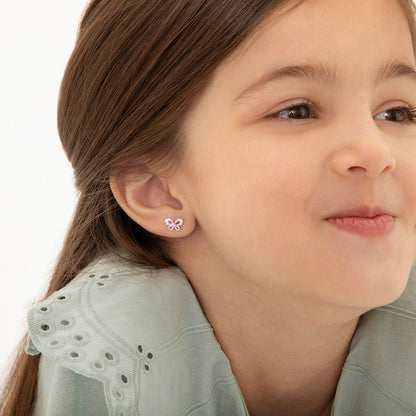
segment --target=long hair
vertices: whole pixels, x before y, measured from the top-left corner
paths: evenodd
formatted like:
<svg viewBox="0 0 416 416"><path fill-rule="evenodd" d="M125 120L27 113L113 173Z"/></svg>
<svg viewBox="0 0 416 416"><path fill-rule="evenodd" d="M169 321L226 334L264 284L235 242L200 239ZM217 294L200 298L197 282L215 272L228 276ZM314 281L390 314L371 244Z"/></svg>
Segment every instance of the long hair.
<svg viewBox="0 0 416 416"><path fill-rule="evenodd" d="M84 11L79 25L75 47L66 67L61 86L58 107L58 131L64 149L74 171L75 183L78 193L78 202L50 280L45 298L63 287L91 262L99 256L111 253L121 257L122 252L129 254L124 260L139 266L162 268L177 266L167 253L165 239L148 232L130 219L115 201L109 184L111 176L129 171L161 172L165 175L172 174L186 156L184 135L181 129L185 117L211 80L218 65L250 35L270 13L290 0L91 0ZM29 416L36 382L39 356L29 356L24 351L27 340L27 332L19 345L8 376L4 380L0 400L0 414L6 416ZM398 0L408 18L413 38L416 40L415 6L412 0Z"/></svg>

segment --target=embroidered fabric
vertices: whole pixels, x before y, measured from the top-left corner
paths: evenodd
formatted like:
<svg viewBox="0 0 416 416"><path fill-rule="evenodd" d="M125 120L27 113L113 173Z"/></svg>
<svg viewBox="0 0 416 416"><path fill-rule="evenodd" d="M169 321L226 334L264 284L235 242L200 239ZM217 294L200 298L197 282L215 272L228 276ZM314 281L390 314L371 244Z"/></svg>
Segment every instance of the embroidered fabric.
<svg viewBox="0 0 416 416"><path fill-rule="evenodd" d="M107 328L99 325L99 321L94 322L91 318L89 323L87 308L91 307L91 298L101 297L99 292L110 291L114 288L114 275L100 273L99 266L89 268L74 281L29 311L28 320L30 334L26 351L29 355L36 355L41 352L51 359L80 374L103 382L106 400L109 413L119 416L126 416L135 415L134 407L137 400L137 393L133 380L140 383L140 378L151 371L150 361L153 355L144 345L140 344L135 348L131 345L127 345Z"/></svg>
<svg viewBox="0 0 416 416"><path fill-rule="evenodd" d="M153 365L161 360L160 369L166 366L167 359L164 355L177 357L176 349L197 350L189 344L191 335L199 335L194 341L212 348L207 356L218 373L215 377L237 386L226 359L215 340L212 328L202 313L188 280L181 270L177 268L158 270L154 269L122 268L103 259L89 266L66 286L28 311L29 336L26 352L31 355L43 354L53 361L78 373L102 382L109 415L124 416L138 415L142 402L140 397L143 388L147 397L149 389L160 385L161 370L148 384L145 379L152 376ZM186 374L187 356L174 359ZM198 402L193 402L184 396L184 408L191 406ZM199 390L208 396L212 393L204 387ZM188 344L180 346L186 336ZM207 381L212 382L208 376Z"/></svg>

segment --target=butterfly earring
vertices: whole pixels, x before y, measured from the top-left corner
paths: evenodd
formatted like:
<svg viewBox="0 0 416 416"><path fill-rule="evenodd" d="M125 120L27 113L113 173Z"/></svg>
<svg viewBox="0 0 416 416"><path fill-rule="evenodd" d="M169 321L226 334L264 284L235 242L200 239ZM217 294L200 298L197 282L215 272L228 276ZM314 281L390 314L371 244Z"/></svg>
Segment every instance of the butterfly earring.
<svg viewBox="0 0 416 416"><path fill-rule="evenodd" d="M174 222L171 218L167 218L166 220L165 218L165 224L167 225L169 230L174 231L172 230L180 231L180 228L183 224L183 219L179 218Z"/></svg>

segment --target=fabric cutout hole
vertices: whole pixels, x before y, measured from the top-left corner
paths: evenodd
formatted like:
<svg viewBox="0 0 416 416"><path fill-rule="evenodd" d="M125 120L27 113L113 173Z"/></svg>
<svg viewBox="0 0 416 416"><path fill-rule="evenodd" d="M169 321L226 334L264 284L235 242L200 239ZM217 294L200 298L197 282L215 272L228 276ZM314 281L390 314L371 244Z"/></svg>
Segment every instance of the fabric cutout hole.
<svg viewBox="0 0 416 416"><path fill-rule="evenodd" d="M152 359L153 358L153 354L152 353L148 353L147 356L147 358Z"/></svg>
<svg viewBox="0 0 416 416"><path fill-rule="evenodd" d="M90 274L89 277L91 278L93 278L97 275L93 274Z"/></svg>
<svg viewBox="0 0 416 416"><path fill-rule="evenodd" d="M56 297L56 300L60 302L61 303L63 303L69 301L70 297L70 295L68 294L61 294Z"/></svg>
<svg viewBox="0 0 416 416"><path fill-rule="evenodd" d="M146 372L149 372L150 370L149 364L148 366L146 363L144 367Z"/></svg>
<svg viewBox="0 0 416 416"><path fill-rule="evenodd" d="M105 348L102 353L102 357L104 358L104 362L108 365L112 366L113 365L117 365L118 361L119 361L119 357L116 351L112 350L113 349Z"/></svg>
<svg viewBox="0 0 416 416"><path fill-rule="evenodd" d="M54 324L52 323L40 323L36 325L37 327L37 334L41 336L49 336L53 334L54 333L56 329Z"/></svg>
<svg viewBox="0 0 416 416"><path fill-rule="evenodd" d="M75 322L75 319L73 318L64 318L59 321L59 325L61 329L65 329L65 330L70 328L74 326Z"/></svg>
<svg viewBox="0 0 416 416"><path fill-rule="evenodd" d="M101 372L105 370L105 367L103 363L99 361L93 361L89 363L89 364L92 370L96 372Z"/></svg>
<svg viewBox="0 0 416 416"><path fill-rule="evenodd" d="M52 349L57 349L62 348L65 344L65 342L58 339L53 339L53 340L49 342L49 347Z"/></svg>
<svg viewBox="0 0 416 416"><path fill-rule="evenodd" d="M73 349L66 351L66 359L72 361L78 361L84 359L85 355L85 351L79 350L71 350Z"/></svg>
<svg viewBox="0 0 416 416"><path fill-rule="evenodd" d="M103 289L107 287L107 285L103 282L100 281L96 283L99 288Z"/></svg>
<svg viewBox="0 0 416 416"><path fill-rule="evenodd" d="M72 334L71 340L72 344L78 346L83 346L89 343L90 341L90 337L88 333L86 332L76 332L73 336Z"/></svg>
<svg viewBox="0 0 416 416"><path fill-rule="evenodd" d="M46 306L41 306L38 310L40 313L45 314L50 312L50 307Z"/></svg>
<svg viewBox="0 0 416 416"><path fill-rule="evenodd" d="M138 345L138 350L141 354L143 352L143 348L142 345Z"/></svg>
<svg viewBox="0 0 416 416"><path fill-rule="evenodd" d="M113 388L112 392L114 397L118 400L122 400L124 397L123 392L116 388Z"/></svg>
<svg viewBox="0 0 416 416"><path fill-rule="evenodd" d="M104 282L108 282L112 280L113 280L113 276L112 275L104 274L99 276L100 281Z"/></svg>
<svg viewBox="0 0 416 416"><path fill-rule="evenodd" d="M130 383L130 376L128 375L129 373L125 371L120 371L118 372L117 373L117 377L119 384L122 388L126 388Z"/></svg>

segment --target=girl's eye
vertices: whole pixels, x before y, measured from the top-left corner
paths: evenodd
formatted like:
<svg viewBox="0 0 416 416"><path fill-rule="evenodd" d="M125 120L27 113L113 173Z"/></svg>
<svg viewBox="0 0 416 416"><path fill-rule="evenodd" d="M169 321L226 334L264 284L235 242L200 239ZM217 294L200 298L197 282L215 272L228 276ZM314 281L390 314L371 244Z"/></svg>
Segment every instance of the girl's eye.
<svg viewBox="0 0 416 416"><path fill-rule="evenodd" d="M309 102L305 102L281 110L266 116L267 119L276 119L282 121L291 121L311 119L312 118L316 118L310 108L311 104ZM388 121L403 124L411 123L416 124L416 106L402 106L384 111L376 116L375 119Z"/></svg>
<svg viewBox="0 0 416 416"><path fill-rule="evenodd" d="M265 118L274 119L285 119L289 121L292 120L301 120L311 118L315 118L311 110L307 105L301 104L303 105L296 105L279 111L269 115Z"/></svg>
<svg viewBox="0 0 416 416"><path fill-rule="evenodd" d="M383 120L401 123L416 123L416 107L408 107L404 106L384 111L374 118L378 120Z"/></svg>

